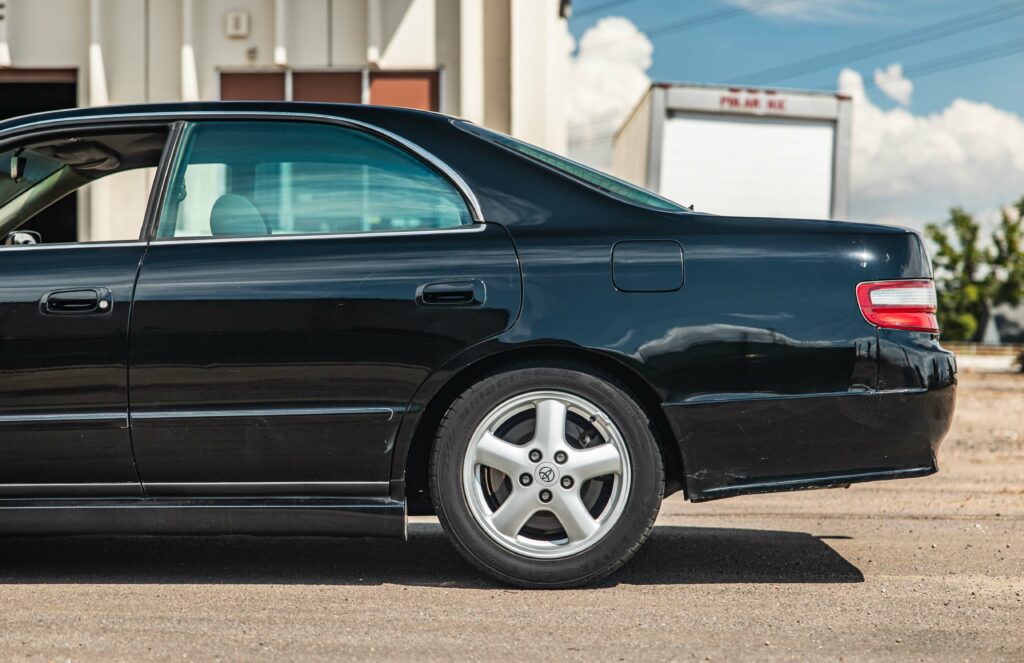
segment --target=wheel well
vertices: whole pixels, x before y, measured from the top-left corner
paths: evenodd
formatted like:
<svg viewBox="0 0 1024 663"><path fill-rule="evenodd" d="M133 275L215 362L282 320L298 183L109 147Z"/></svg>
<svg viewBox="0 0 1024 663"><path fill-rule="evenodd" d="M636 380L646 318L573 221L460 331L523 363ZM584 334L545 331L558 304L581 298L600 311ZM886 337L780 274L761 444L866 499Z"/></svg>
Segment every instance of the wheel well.
<svg viewBox="0 0 1024 663"><path fill-rule="evenodd" d="M428 515L433 513L429 487L429 465L436 432L445 413L458 396L475 383L489 375L515 368L542 366L567 367L610 378L634 398L646 413L651 424L663 459L666 495L686 489L681 454L670 425L660 405L660 399L646 381L630 369L611 359L590 351L573 348L558 348L542 349L534 348L526 350L512 350L483 359L465 368L448 380L427 404L414 432L405 467L406 493L410 515Z"/></svg>

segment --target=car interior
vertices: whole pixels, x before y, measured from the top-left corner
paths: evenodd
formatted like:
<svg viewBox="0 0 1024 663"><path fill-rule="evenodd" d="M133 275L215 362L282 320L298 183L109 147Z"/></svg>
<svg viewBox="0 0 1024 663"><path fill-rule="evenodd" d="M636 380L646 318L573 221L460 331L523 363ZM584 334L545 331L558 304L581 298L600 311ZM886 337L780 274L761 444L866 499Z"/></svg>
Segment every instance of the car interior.
<svg viewBox="0 0 1024 663"><path fill-rule="evenodd" d="M148 129L129 132L94 134L65 134L0 152L0 235L6 245L46 243L63 239L47 237L46 224L32 223L33 230L29 231L24 228L56 203L96 181L116 174L147 168L156 168L163 152L167 138L166 128Z"/></svg>

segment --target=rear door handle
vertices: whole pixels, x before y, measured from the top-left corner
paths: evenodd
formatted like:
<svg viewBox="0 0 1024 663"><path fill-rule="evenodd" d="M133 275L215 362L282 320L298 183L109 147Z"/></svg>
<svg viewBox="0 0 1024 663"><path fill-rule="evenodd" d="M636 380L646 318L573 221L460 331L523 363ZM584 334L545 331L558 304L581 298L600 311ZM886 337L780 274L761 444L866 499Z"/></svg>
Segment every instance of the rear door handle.
<svg viewBox="0 0 1024 663"><path fill-rule="evenodd" d="M469 280L441 282L426 284L417 289L416 297L419 304L426 306L478 306L483 304L486 298L486 289L483 281L476 279Z"/></svg>
<svg viewBox="0 0 1024 663"><path fill-rule="evenodd" d="M112 293L106 288L84 288L53 291L44 295L40 303L41 310L44 314L61 315L105 314L110 312L113 307Z"/></svg>

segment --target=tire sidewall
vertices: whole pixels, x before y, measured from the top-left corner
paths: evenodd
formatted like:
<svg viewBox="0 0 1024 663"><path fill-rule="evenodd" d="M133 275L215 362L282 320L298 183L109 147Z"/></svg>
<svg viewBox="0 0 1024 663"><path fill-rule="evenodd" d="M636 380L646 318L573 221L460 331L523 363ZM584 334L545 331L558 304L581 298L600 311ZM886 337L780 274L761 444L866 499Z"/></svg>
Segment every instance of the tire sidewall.
<svg viewBox="0 0 1024 663"><path fill-rule="evenodd" d="M499 374L483 380L459 398L446 415L435 444L432 472L432 492L438 517L460 551L473 563L505 581L530 586L552 586L578 584L606 575L622 564L646 538L658 510L663 492L663 472L660 455L646 416L636 402L621 389L591 374L577 370L554 368L527 368ZM607 533L590 548L558 560L533 558L509 550L487 534L470 511L463 484L463 465L471 436L490 411L509 398L540 389L564 391L592 402L608 415L623 437L632 468L632 476L624 508L617 521Z"/></svg>

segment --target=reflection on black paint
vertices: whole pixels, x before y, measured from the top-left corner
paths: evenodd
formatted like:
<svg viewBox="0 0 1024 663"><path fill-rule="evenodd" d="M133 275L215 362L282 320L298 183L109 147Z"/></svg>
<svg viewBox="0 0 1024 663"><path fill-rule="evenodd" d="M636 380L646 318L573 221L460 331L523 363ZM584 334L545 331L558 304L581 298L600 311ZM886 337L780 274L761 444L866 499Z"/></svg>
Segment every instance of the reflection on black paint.
<svg viewBox="0 0 1024 663"><path fill-rule="evenodd" d="M311 240L153 245L146 256L133 317L130 350L131 403L139 411L315 405L392 405L408 414L386 423L344 420L283 422L266 417L200 425L172 419L136 426L134 442L140 469L147 480L383 480L402 477L419 415L450 378L479 361L547 349L603 359L638 381L659 402L684 459L692 497L716 489L861 471L929 470L952 413L956 365L932 335L878 331L859 314L854 289L861 281L931 277L920 237L897 228L821 221L727 217L651 211L625 203L456 129L442 116L395 109L310 105L302 109L370 122L419 144L458 172L477 195L487 224L485 232ZM37 301L45 288L81 284L108 286L124 302L142 248L102 251L0 252L0 360L4 411L124 408L126 311L118 304L105 322L81 320L61 327L38 316ZM682 250L684 285L672 290L657 282L628 293L615 288L611 247L624 240L679 244ZM430 310L415 304L415 289L426 282L473 279L486 281L486 306ZM89 476L115 477L130 457L122 430L98 440L86 439L94 465L81 461ZM257 103L231 106L239 110L294 112L297 106ZM58 478L72 469L39 463L37 477ZM6 436L0 453L27 454L27 444ZM144 107L147 111L216 110L217 106ZM50 461L70 449L58 439L44 450ZM17 131L18 123L3 123L0 131ZM668 282L660 268L649 273Z"/></svg>
<svg viewBox="0 0 1024 663"><path fill-rule="evenodd" d="M174 411L212 409L235 410L301 407L394 406L402 412L426 377L459 351L505 330L514 320L520 306L520 279L513 246L504 230L491 224L478 231L243 242L154 242L147 253L138 285L131 338L131 396L133 413L171 413L164 419L137 420L133 425L133 446L144 482L223 481L387 481L390 477L390 445L402 418L372 423L350 415L227 418L210 422L173 418ZM425 283L478 278L486 284L488 298L483 306L427 307L416 302L416 291Z"/></svg>

